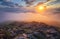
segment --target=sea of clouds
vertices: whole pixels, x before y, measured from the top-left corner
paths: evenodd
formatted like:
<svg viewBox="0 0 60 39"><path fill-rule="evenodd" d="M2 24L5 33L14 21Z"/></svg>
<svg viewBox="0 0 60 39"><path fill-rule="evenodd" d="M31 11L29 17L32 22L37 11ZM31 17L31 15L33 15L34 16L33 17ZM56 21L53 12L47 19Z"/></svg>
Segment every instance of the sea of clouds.
<svg viewBox="0 0 60 39"><path fill-rule="evenodd" d="M60 27L60 8L47 9L44 13L43 11L43 14L40 13L35 11L35 9L31 7L31 8L24 7L20 6L19 7L15 6L15 4L9 2L9 5L8 3L7 5L8 2L5 2L7 3L2 5L1 3L0 8L0 22L9 21L30 21L28 22L32 21L43 22L55 25L59 25ZM12 4L12 5L11 6L11 4ZM14 5L14 6L13 7L13 5Z"/></svg>

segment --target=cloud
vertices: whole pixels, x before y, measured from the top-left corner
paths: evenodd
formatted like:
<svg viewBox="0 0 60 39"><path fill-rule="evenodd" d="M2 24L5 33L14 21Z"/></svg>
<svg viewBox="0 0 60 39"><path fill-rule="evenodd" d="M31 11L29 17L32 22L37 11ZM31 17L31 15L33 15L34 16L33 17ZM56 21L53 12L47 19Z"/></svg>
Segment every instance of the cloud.
<svg viewBox="0 0 60 39"><path fill-rule="evenodd" d="M0 13L24 13L29 12L36 13L36 11L32 8L28 9L30 8L24 7L20 7L16 8L12 7L14 8L8 7L0 7Z"/></svg>
<svg viewBox="0 0 60 39"><path fill-rule="evenodd" d="M56 0L55 3L60 3L60 0Z"/></svg>
<svg viewBox="0 0 60 39"><path fill-rule="evenodd" d="M11 2L11 0L0 0L1 4L0 2L0 5L11 7L17 7L18 5L18 7L20 6L16 3Z"/></svg>
<svg viewBox="0 0 60 39"><path fill-rule="evenodd" d="M6 1L12 1L10 0L3 0Z"/></svg>
<svg viewBox="0 0 60 39"><path fill-rule="evenodd" d="M23 13L28 12L36 12L34 10L30 9L29 9L26 7L20 6L16 3L11 2L11 0L0 0L1 4L0 5L0 13L5 13L3 12L8 13L6 12L11 13L22 13L25 12Z"/></svg>
<svg viewBox="0 0 60 39"><path fill-rule="evenodd" d="M4 1L2 0L0 0L0 1Z"/></svg>
<svg viewBox="0 0 60 39"><path fill-rule="evenodd" d="M44 14L36 13L33 10L35 9L28 9L26 7L21 7L21 8L4 8L0 10L2 13L0 13L0 23L1 21L37 21L37 22L45 22L45 23L48 23L48 22L50 23L53 24L53 23L58 23L56 25L60 25L60 13L57 12L60 12L60 8L52 8L52 9L49 9L43 13ZM4 9L6 9L4 10ZM2 10L2 11L1 10ZM33 11L33 12L32 12ZM55 25L55 24L54 25Z"/></svg>
<svg viewBox="0 0 60 39"><path fill-rule="evenodd" d="M48 9L45 11L49 13L50 12L54 14L59 14L60 12L60 8L58 7L59 8L54 8Z"/></svg>
<svg viewBox="0 0 60 39"><path fill-rule="evenodd" d="M13 12L14 13L19 11L19 9L17 8L0 8L0 13L3 12L3 13L6 12Z"/></svg>
<svg viewBox="0 0 60 39"><path fill-rule="evenodd" d="M8 1L4 2L6 1L3 2L0 4L5 6L1 7L0 5L0 22L3 21L13 20L14 21L34 21L41 22L39 21L44 22L48 22L46 23L51 22L56 22L60 23L60 8L53 8L46 10L43 14L37 13L39 12L35 13L37 12L32 8L28 7L30 8L24 7L17 7L19 8L11 7L4 7L7 6L13 6L14 5L15 7L15 4L9 1L7 2ZM8 3L8 4L7 5L7 3ZM59 23L59 25L60 25L60 24Z"/></svg>
<svg viewBox="0 0 60 39"><path fill-rule="evenodd" d="M35 0L21 0L25 2L27 2L25 3L29 6L32 5Z"/></svg>
<svg viewBox="0 0 60 39"><path fill-rule="evenodd" d="M60 3L60 0L51 0L46 3L48 4L56 4Z"/></svg>
<svg viewBox="0 0 60 39"><path fill-rule="evenodd" d="M60 12L60 8L55 8L53 12L54 13L59 14Z"/></svg>
<svg viewBox="0 0 60 39"><path fill-rule="evenodd" d="M46 10L43 14L48 17L52 19L53 20L60 22L60 8L54 8Z"/></svg>
<svg viewBox="0 0 60 39"><path fill-rule="evenodd" d="M10 2L12 0L0 0L2 2Z"/></svg>
<svg viewBox="0 0 60 39"><path fill-rule="evenodd" d="M58 0L47 0L47 2L43 4L47 4L48 5Z"/></svg>
<svg viewBox="0 0 60 39"><path fill-rule="evenodd" d="M10 2L2 2L1 5L7 6L14 7L14 3Z"/></svg>

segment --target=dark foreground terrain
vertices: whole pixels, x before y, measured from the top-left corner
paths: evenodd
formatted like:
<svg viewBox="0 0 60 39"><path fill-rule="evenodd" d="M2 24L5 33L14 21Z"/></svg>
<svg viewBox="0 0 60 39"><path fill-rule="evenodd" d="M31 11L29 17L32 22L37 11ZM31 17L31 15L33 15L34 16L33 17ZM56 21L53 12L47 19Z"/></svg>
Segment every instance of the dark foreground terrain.
<svg viewBox="0 0 60 39"><path fill-rule="evenodd" d="M3 22L5 23L1 23L0 26L0 39L60 39L60 28L59 27L55 27L50 25L45 24L41 22Z"/></svg>

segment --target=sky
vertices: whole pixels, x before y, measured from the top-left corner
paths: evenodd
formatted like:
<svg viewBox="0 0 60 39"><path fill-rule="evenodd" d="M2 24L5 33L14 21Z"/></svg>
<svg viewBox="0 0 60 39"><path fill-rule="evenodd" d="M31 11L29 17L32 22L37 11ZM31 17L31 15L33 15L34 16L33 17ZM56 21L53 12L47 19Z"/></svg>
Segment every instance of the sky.
<svg viewBox="0 0 60 39"><path fill-rule="evenodd" d="M9 21L35 21L39 22L42 21L40 22L53 23L51 24L55 23L56 25L60 25L60 0L48 0L50 1L44 0L27 0L29 1L25 0L0 0L0 22ZM44 5L48 6L50 8L46 10L41 14L41 12L37 12L34 7L36 6L37 6L37 4L41 3L39 2L44 2ZM32 6L33 6L33 7L29 7ZM27 6L28 6L28 7L27 8Z"/></svg>
<svg viewBox="0 0 60 39"><path fill-rule="evenodd" d="M17 3L20 5L25 6L26 6L26 5L25 1L19 0L12 0L12 2ZM50 4L56 5L60 4L60 0L50 0L52 1L47 4L48 5L52 5ZM40 2L47 2L47 0L35 0L33 4L34 5Z"/></svg>
<svg viewBox="0 0 60 39"><path fill-rule="evenodd" d="M25 6L26 6L25 2L20 0L12 0L12 2L17 3L20 5ZM39 1L43 1L42 0L38 0L33 2L38 3ZM33 3L33 5L34 5L34 4Z"/></svg>
<svg viewBox="0 0 60 39"><path fill-rule="evenodd" d="M18 4L20 6L27 6L28 4L31 5L36 5L40 2L44 2L47 6L53 6L58 5L59 7L60 1L60 0L48 0L50 1L46 0L4 0L0 1L4 3L9 2L9 3L15 5L13 4ZM47 1L48 1L48 2L47 3Z"/></svg>

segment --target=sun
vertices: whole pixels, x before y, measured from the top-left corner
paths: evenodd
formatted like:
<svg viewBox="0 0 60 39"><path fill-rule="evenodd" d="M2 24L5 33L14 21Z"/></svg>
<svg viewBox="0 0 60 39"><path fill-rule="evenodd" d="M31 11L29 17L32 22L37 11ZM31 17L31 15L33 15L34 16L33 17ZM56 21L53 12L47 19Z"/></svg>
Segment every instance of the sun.
<svg viewBox="0 0 60 39"><path fill-rule="evenodd" d="M38 7L38 11L43 12L45 10L45 6L38 6L37 9Z"/></svg>
<svg viewBox="0 0 60 39"><path fill-rule="evenodd" d="M36 8L37 12L44 12L46 8L46 6L37 6Z"/></svg>
<svg viewBox="0 0 60 39"><path fill-rule="evenodd" d="M44 10L46 8L42 6L37 7L40 9L38 10Z"/></svg>

